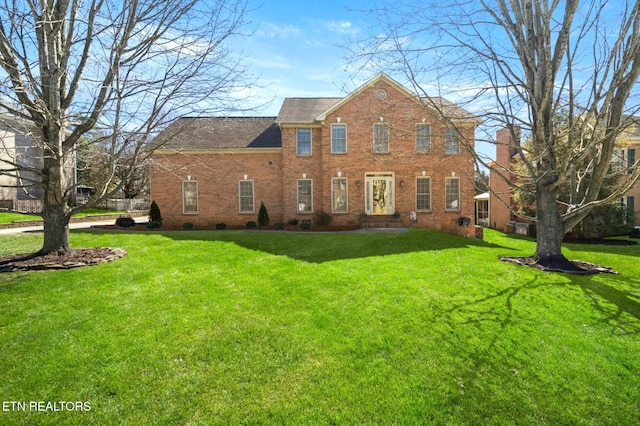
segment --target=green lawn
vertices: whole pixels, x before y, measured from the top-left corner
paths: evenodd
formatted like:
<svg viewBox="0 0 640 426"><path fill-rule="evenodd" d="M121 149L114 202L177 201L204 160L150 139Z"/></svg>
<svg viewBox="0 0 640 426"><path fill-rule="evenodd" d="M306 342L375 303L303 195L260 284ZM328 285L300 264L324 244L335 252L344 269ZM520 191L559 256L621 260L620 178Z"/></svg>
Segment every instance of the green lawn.
<svg viewBox="0 0 640 426"><path fill-rule="evenodd" d="M115 246L129 250L125 259L95 267L66 271L0 274L0 400L4 401L0 424L157 425L264 424L316 425L465 424L635 425L640 417L640 247L567 246L567 257L610 266L622 274L583 277L543 272L500 262L499 255L531 255L534 243L487 230L483 241L412 229L406 234L339 234L232 231L186 231L142 233L72 231L74 247ZM10 401L34 402L87 401L90 411L12 411ZM39 249L41 234L0 236L0 253Z"/></svg>

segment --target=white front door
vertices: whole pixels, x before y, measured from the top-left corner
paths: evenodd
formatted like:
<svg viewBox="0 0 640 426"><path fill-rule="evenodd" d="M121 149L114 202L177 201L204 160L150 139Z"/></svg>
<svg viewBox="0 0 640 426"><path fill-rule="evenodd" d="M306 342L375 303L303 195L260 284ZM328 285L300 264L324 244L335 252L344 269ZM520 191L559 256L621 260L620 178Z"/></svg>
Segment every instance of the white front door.
<svg viewBox="0 0 640 426"><path fill-rule="evenodd" d="M393 173L372 173L365 176L366 192L365 209L367 214L372 215L389 215L394 214L395 210L394 201L394 182Z"/></svg>

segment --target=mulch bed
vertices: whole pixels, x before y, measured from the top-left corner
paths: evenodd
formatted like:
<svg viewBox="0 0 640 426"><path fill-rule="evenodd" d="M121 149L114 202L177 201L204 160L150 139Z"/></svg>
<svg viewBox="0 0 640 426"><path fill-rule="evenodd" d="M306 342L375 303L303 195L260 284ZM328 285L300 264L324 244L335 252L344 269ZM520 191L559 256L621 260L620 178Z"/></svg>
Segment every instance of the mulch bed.
<svg viewBox="0 0 640 426"><path fill-rule="evenodd" d="M33 254L23 254L8 256L0 259L0 272L30 271L53 270L63 270L96 265L113 261L121 258L127 255L126 250L119 248L108 248L101 247L97 248L88 248L74 249L67 253L61 255L55 254L40 256Z"/></svg>
<svg viewBox="0 0 640 426"><path fill-rule="evenodd" d="M531 267L542 271L553 272L559 272L577 275L591 275L600 273L619 274L618 272L610 268L578 260L571 260L570 262L575 267L569 268L558 267L539 265L534 257L515 257L503 256L499 258L502 261L519 265Z"/></svg>

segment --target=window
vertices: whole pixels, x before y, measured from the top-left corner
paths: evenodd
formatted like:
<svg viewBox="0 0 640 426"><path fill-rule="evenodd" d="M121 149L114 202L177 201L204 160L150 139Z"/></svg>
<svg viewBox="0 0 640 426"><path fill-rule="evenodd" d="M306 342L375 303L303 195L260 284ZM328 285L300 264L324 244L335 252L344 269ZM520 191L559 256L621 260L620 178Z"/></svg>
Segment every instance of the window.
<svg viewBox="0 0 640 426"><path fill-rule="evenodd" d="M332 213L347 213L348 209L347 178L332 178Z"/></svg>
<svg viewBox="0 0 640 426"><path fill-rule="evenodd" d="M191 180L187 181L183 181L182 189L183 191L183 214L198 214L198 192L197 181Z"/></svg>
<svg viewBox="0 0 640 426"><path fill-rule="evenodd" d="M431 211L431 177L417 177L416 180L416 211Z"/></svg>
<svg viewBox="0 0 640 426"><path fill-rule="evenodd" d="M313 209L312 203L313 199L312 194L312 179L301 179L297 181L297 195L298 213L312 213Z"/></svg>
<svg viewBox="0 0 640 426"><path fill-rule="evenodd" d="M613 172L625 172L625 169L627 174L631 174L633 171L633 166L635 162L635 148L614 148L614 150L610 164Z"/></svg>
<svg viewBox="0 0 640 426"><path fill-rule="evenodd" d="M460 134L456 129L452 128L447 128L445 132L445 154L459 154L459 146Z"/></svg>
<svg viewBox="0 0 640 426"><path fill-rule="evenodd" d="M389 127L387 124L376 123L374 126L374 153L389 153Z"/></svg>
<svg viewBox="0 0 640 426"><path fill-rule="evenodd" d="M254 181L239 181L239 209L240 213L255 213L254 204Z"/></svg>
<svg viewBox="0 0 640 426"><path fill-rule="evenodd" d="M445 210L450 211L460 211L460 195L459 178L450 177L445 179Z"/></svg>
<svg viewBox="0 0 640 426"><path fill-rule="evenodd" d="M431 148L431 126L426 124L418 124L416 127L416 152L430 152Z"/></svg>
<svg viewBox="0 0 640 426"><path fill-rule="evenodd" d="M333 124L331 127L332 132L331 135L331 153L347 153L346 136L346 125L342 124Z"/></svg>
<svg viewBox="0 0 640 426"><path fill-rule="evenodd" d="M310 156L312 152L311 143L311 129L307 128L298 128L297 131L297 155L302 156Z"/></svg>

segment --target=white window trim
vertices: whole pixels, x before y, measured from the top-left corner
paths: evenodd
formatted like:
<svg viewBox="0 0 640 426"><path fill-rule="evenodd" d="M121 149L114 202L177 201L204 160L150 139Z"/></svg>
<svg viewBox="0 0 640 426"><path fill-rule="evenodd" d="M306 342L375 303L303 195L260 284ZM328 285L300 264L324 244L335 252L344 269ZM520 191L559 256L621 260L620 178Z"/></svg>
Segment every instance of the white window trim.
<svg viewBox="0 0 640 426"><path fill-rule="evenodd" d="M347 128L347 125L343 123L333 123L335 124L331 124L331 145L330 149L332 154L347 154L348 150ZM333 142L334 142L333 135L333 130L334 126L339 126L344 127L345 133L345 139L344 137L345 147L344 152L338 152L333 150L334 145Z"/></svg>
<svg viewBox="0 0 640 426"><path fill-rule="evenodd" d="M460 154L461 135L457 128L449 127L445 129L445 154L448 155L456 155ZM450 146L448 143L449 136L446 134L450 131L454 133L456 144L456 145L451 144ZM450 147L452 147L455 146L457 151L453 152L448 152Z"/></svg>
<svg viewBox="0 0 640 426"><path fill-rule="evenodd" d="M199 208L199 193L198 182L195 180L182 180L182 198L183 210L183 214L188 215L197 215ZM195 204L196 208L194 212L191 211L187 212L186 210L186 206L185 200L186 202L185 184L195 184L195 198L196 202Z"/></svg>
<svg viewBox="0 0 640 426"><path fill-rule="evenodd" d="M348 201L349 197L348 192L348 178L344 177L333 177L331 181L331 203L332 213L339 214L345 214L349 212L349 205ZM345 182L345 210L335 210L334 205L335 196L334 195L334 182L339 180Z"/></svg>
<svg viewBox="0 0 640 426"><path fill-rule="evenodd" d="M391 138L390 127L388 123L374 123L373 126L373 153L378 154L386 154L390 153L390 146ZM376 130L377 126L379 126L387 129L387 139L386 150L384 151L380 151L376 149L377 145L376 144Z"/></svg>
<svg viewBox="0 0 640 426"><path fill-rule="evenodd" d="M445 180L445 211L449 211L453 212L456 211L460 211L461 197L460 177L446 177ZM447 193L448 186L448 182L450 181L453 180L457 181L457 207L455 208L449 208L448 205L447 199L448 191Z"/></svg>
<svg viewBox="0 0 640 426"><path fill-rule="evenodd" d="M296 205L297 209L297 213L302 214L313 214L313 180L311 179L306 178L304 179L297 179L296 184L296 197L297 201ZM309 210L301 210L300 207L300 190L299 192L300 186L300 182L302 181L309 181L310 183L310 203L311 205Z"/></svg>
<svg viewBox="0 0 640 426"><path fill-rule="evenodd" d="M238 183L238 199L239 213L242 214L251 214L255 213L255 187L254 180L240 180ZM250 211L243 211L242 208L242 201L241 184L247 182L251 183L252 195L251 193L252 203L252 210Z"/></svg>
<svg viewBox="0 0 640 426"><path fill-rule="evenodd" d="M432 149L432 143L431 124L427 123L416 123L416 131L415 148L416 152L421 153L430 153ZM420 150L419 147L418 142L418 138L420 135L418 131L418 126L428 126L429 128L428 138L429 140L428 145L428 149L424 150Z"/></svg>
<svg viewBox="0 0 640 426"><path fill-rule="evenodd" d="M296 128L296 154L297 156L306 157L312 156L313 152L313 132L312 128L306 127L298 127L300 128ZM309 154L300 154L298 149L299 145L298 136L298 131L301 130L308 130L309 132Z"/></svg>
<svg viewBox="0 0 640 426"><path fill-rule="evenodd" d="M416 211L419 212L431 212L432 210L432 204L433 200L432 191L432 180L431 176L416 176L416 180L415 185L416 190L415 194L416 198ZM429 181L429 209L419 209L417 203L418 205L418 181L422 179L428 179Z"/></svg>

